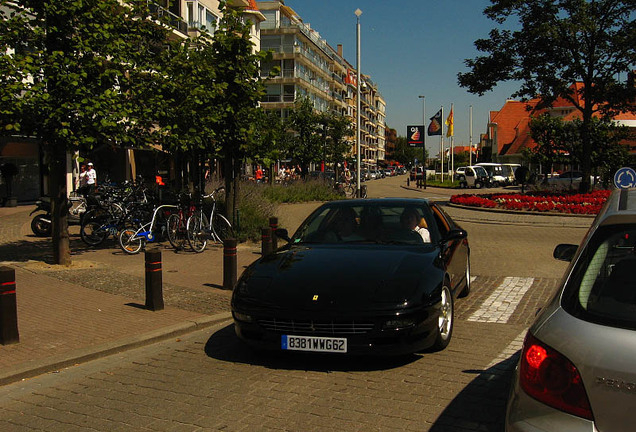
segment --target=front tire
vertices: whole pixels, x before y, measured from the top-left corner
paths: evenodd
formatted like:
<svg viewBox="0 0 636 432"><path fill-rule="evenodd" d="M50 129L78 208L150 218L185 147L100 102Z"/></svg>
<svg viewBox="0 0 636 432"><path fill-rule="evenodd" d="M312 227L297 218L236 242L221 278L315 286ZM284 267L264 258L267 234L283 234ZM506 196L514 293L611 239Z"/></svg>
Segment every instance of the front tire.
<svg viewBox="0 0 636 432"><path fill-rule="evenodd" d="M80 237L88 246L98 246L107 238L110 232L103 227L108 223L108 213L92 211L92 210L84 214L83 222L82 222L80 230Z"/></svg>
<svg viewBox="0 0 636 432"><path fill-rule="evenodd" d="M198 253L202 253L205 249L207 244L207 235L204 231L204 227L208 227L207 217L204 215L195 214L190 217L187 222L187 234L188 242L193 250Z"/></svg>
<svg viewBox="0 0 636 432"><path fill-rule="evenodd" d="M215 234L221 242L224 242L227 238L235 238L233 229L230 223L223 215L219 214L215 214L213 222L213 229Z"/></svg>
<svg viewBox="0 0 636 432"><path fill-rule="evenodd" d="M177 250L184 250L187 242L187 235L185 223L182 216L176 213L170 215L167 221L167 231L168 239L171 245Z"/></svg>
<svg viewBox="0 0 636 432"><path fill-rule="evenodd" d="M138 236L136 235L138 228L133 226L128 225L122 230L119 235L119 244L121 249L126 253L132 255L139 253L143 247L143 237Z"/></svg>
<svg viewBox="0 0 636 432"><path fill-rule="evenodd" d="M39 237L46 237L51 236L52 229L52 225L50 219L50 215L48 220L44 214L39 214L34 217L31 223L31 228L34 234Z"/></svg>
<svg viewBox="0 0 636 432"><path fill-rule="evenodd" d="M441 351L447 347L451 340L454 323L454 304L452 294L450 289L445 282L442 288L440 307L438 319L438 326L436 330L437 333L435 341L432 347L432 351Z"/></svg>

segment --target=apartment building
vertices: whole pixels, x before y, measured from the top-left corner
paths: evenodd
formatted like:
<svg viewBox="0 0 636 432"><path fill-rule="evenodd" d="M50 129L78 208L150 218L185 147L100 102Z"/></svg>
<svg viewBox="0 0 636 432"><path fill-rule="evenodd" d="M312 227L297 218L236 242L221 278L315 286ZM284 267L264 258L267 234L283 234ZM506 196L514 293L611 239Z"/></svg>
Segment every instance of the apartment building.
<svg viewBox="0 0 636 432"><path fill-rule="evenodd" d="M266 78L275 66L280 67L280 74L266 81L267 94L262 104L263 108L277 112L285 119L297 99L308 97L318 112L333 112L349 117L354 123L357 117L357 78L355 68L344 58L342 44L335 49L322 38L317 30L307 23L290 7L282 0L276 1L258 1L257 6L266 19L261 24L261 49L273 51L273 58L271 62L262 65L262 76ZM361 76L361 161L363 165L374 166L385 157L385 126L386 104L380 93L376 84L372 82L369 76ZM350 138L351 148L350 156L356 156L355 135Z"/></svg>

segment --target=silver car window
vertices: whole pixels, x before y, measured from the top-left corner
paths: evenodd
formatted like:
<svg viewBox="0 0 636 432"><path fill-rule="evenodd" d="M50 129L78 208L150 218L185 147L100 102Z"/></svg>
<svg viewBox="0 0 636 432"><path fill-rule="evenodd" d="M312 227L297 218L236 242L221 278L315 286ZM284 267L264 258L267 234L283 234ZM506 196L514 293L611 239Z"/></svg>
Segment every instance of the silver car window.
<svg viewBox="0 0 636 432"><path fill-rule="evenodd" d="M606 325L628 328L636 328L636 228L632 225L614 225L599 228L592 238L576 263L574 270L566 285L562 305L568 311L583 319Z"/></svg>

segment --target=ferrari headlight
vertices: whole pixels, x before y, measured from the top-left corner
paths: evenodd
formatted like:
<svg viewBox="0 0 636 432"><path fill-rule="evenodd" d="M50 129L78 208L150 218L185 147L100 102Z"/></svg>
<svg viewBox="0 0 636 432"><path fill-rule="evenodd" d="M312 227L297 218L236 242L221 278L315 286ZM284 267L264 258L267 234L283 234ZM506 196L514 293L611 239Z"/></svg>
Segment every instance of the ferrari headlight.
<svg viewBox="0 0 636 432"><path fill-rule="evenodd" d="M414 327L417 323L416 319L412 317L396 317L391 319L384 322L383 325L383 330L394 330L407 328Z"/></svg>

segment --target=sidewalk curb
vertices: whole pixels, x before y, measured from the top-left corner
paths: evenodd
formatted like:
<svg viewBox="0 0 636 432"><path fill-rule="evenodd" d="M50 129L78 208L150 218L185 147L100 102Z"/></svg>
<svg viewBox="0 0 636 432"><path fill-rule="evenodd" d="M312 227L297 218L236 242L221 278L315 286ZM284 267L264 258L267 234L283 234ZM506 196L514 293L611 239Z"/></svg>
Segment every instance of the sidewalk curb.
<svg viewBox="0 0 636 432"><path fill-rule="evenodd" d="M231 320L231 312L224 312L213 315L205 315L176 324L158 329L141 335L127 337L111 342L75 350L67 353L30 362L0 372L0 386L2 386L40 375L128 350L148 345L209 327L227 321Z"/></svg>

